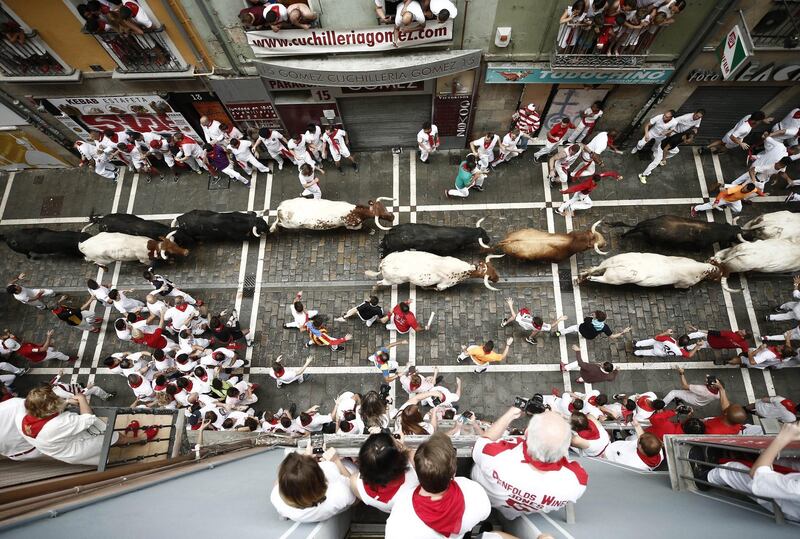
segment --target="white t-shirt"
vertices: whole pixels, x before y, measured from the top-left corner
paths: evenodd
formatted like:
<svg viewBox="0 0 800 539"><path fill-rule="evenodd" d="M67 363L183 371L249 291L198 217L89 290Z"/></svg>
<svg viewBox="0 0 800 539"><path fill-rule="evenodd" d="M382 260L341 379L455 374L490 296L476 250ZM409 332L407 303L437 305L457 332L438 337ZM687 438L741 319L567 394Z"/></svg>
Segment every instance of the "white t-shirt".
<svg viewBox="0 0 800 539"><path fill-rule="evenodd" d="M420 386L412 390L411 385L411 375L405 374L399 378L400 383L403 389L410 395L417 393L423 393L431 390L435 386L423 376L420 376L421 380Z"/></svg>
<svg viewBox="0 0 800 539"><path fill-rule="evenodd" d="M732 141L729 137L734 136L741 140L745 137L751 132L752 128L749 123L750 115L748 115L740 119L736 124L733 129L726 133L725 138Z"/></svg>
<svg viewBox="0 0 800 539"><path fill-rule="evenodd" d="M394 498L394 505L386 522L385 539L443 539L442 535L429 528L418 516L413 506L413 495L418 486L406 485L399 490ZM488 517L491 511L491 505L486 493L478 483L463 477L455 477L454 480L462 492L465 502L465 506L461 521L461 528L458 533L450 535L447 539L458 539Z"/></svg>
<svg viewBox="0 0 800 539"><path fill-rule="evenodd" d="M293 521L302 523L323 521L343 512L355 503L356 499L350 488L349 480L341 474L335 463L323 460L319 465L323 472L327 481L327 488L325 501L318 505L310 508L300 509L290 506L281 498L278 485L273 486L270 498L272 504L280 515Z"/></svg>
<svg viewBox="0 0 800 539"><path fill-rule="evenodd" d="M568 503L577 501L584 493L589 477L579 463L562 460L562 465L558 469L544 471L536 468L536 464L525 452L524 438L520 437L514 440L500 440L493 442L487 438L480 437L475 443L472 456L474 463L471 476L486 489L493 507L497 508L506 518L513 519L527 513L548 512L559 509Z"/></svg>
<svg viewBox="0 0 800 539"><path fill-rule="evenodd" d="M268 151L275 153L279 152L283 148L286 141L284 137L278 131L272 130L268 138L259 137L257 142L262 142Z"/></svg>
<svg viewBox="0 0 800 539"><path fill-rule="evenodd" d="M689 130L693 128L699 128L702 121L702 117L698 119L693 119L694 113L692 112L675 117L676 123L675 127L673 128L675 132L682 133Z"/></svg>
<svg viewBox="0 0 800 539"><path fill-rule="evenodd" d="M485 141L485 137L482 137L472 142L475 146L479 157L487 156L491 158L493 153L494 148L499 141L500 140L498 135L494 135L487 148Z"/></svg>
<svg viewBox="0 0 800 539"><path fill-rule="evenodd" d="M142 376L141 383L136 387L134 387L129 384L136 398L145 400L152 397L154 395L154 391L151 383L146 379Z"/></svg>
<svg viewBox="0 0 800 539"><path fill-rule="evenodd" d="M755 472L751 487L754 495L774 498L788 519L800 522L800 473L781 474L766 466L760 466Z"/></svg>
<svg viewBox="0 0 800 539"><path fill-rule="evenodd" d="M790 411L780 403L786 398L781 396L775 396L770 398L770 402L764 402L760 400L756 401L755 406L755 411L760 417L767 418L773 418L785 423L791 423L797 421L795 414Z"/></svg>
<svg viewBox="0 0 800 539"><path fill-rule="evenodd" d="M300 141L296 143L295 139L290 139L287 144L288 149L292 151L295 155L298 161L300 161L307 155L307 151L306 140L303 136Z"/></svg>
<svg viewBox="0 0 800 539"><path fill-rule="evenodd" d="M340 152L342 148L347 148L345 138L347 134L345 130L341 129L337 129L332 136L327 132L323 133L322 140L330 146L333 151L334 147L333 141L335 141L338 147L335 151Z"/></svg>
<svg viewBox="0 0 800 539"><path fill-rule="evenodd" d="M589 143L585 145L585 150L599 155L608 148L608 132L599 132Z"/></svg>
<svg viewBox="0 0 800 539"><path fill-rule="evenodd" d="M26 304L32 301L40 301L33 298L39 293L40 289L33 289L22 286L20 286L20 292L13 295L15 299L21 302Z"/></svg>
<svg viewBox="0 0 800 539"><path fill-rule="evenodd" d="M104 304L108 304L110 298L108 297L109 289L104 286L99 284L97 289L93 290L87 288L90 295L100 302Z"/></svg>
<svg viewBox="0 0 800 539"><path fill-rule="evenodd" d="M631 396L631 398L636 404L636 409L634 413L634 418L638 421L644 421L649 419L656 411L648 408L652 408L647 405L647 400L651 402L657 398L656 394L652 392L647 392L642 394Z"/></svg>
<svg viewBox="0 0 800 539"><path fill-rule="evenodd" d="M19 342L12 338L8 338L0 341L0 356L6 356L19 349L21 345Z"/></svg>
<svg viewBox="0 0 800 539"><path fill-rule="evenodd" d="M517 145L519 141L519 136L512 139L511 133L507 133L502 140L502 144L506 149L506 151L517 151Z"/></svg>
<svg viewBox="0 0 800 539"><path fill-rule="evenodd" d="M220 142L225 138L224 134L220 128L220 122L216 120L212 120L208 126L201 126L203 131L205 141L211 144L215 144Z"/></svg>
<svg viewBox="0 0 800 539"><path fill-rule="evenodd" d="M248 140L240 140L237 148L235 148L230 144L226 147L233 154L236 159L243 162L251 155L252 155L250 150L252 145L252 142Z"/></svg>
<svg viewBox="0 0 800 539"><path fill-rule="evenodd" d="M643 461L639 455L637 447L638 439L630 440L617 441L610 444L603 455L607 460L629 466L633 468L645 471L653 471L663 460L663 449L659 457L658 464L652 467Z"/></svg>
<svg viewBox="0 0 800 539"><path fill-rule="evenodd" d="M412 20L411 25L418 23L425 23L425 17L421 5L416 0L412 0L405 8L398 6L395 19L395 24L398 28L403 26L402 17L404 10L412 14Z"/></svg>
<svg viewBox="0 0 800 539"><path fill-rule="evenodd" d="M106 424L94 414L79 414L71 412L63 412L46 423L36 438L29 437L22 434L25 440L35 447L43 454L67 463L94 466L98 466L102 449ZM21 433L21 416L18 426Z"/></svg>
<svg viewBox="0 0 800 539"><path fill-rule="evenodd" d="M374 497L366 492L362 478L359 476L356 481L356 485L362 502L366 505L374 507L386 513L390 513L397 495L403 487L409 486L413 487L419 484L417 476L413 468L409 467L404 474L402 486L395 493L384 493L377 489L377 495Z"/></svg>
<svg viewBox="0 0 800 539"><path fill-rule="evenodd" d="M603 110L599 110L595 113L590 107L584 110L582 120L585 125L590 126L594 125L599 119L603 114Z"/></svg>
<svg viewBox="0 0 800 539"><path fill-rule="evenodd" d="M438 16L439 12L444 9L448 10L449 14L449 19L454 19L457 17L458 13L457 9L453 2L449 0L430 0L429 8L434 16Z"/></svg>
<svg viewBox="0 0 800 539"><path fill-rule="evenodd" d="M171 320L171 325L174 329L179 330L185 328L193 316L199 314L197 310L191 305L187 305L186 310L180 310L177 306L167 309L164 315L165 319Z"/></svg>
<svg viewBox="0 0 800 539"><path fill-rule="evenodd" d="M668 121L664 121L664 113L651 118L649 122L650 128L649 135L654 138L659 138L664 137L667 132L675 128L677 121L674 117Z"/></svg>
<svg viewBox="0 0 800 539"><path fill-rule="evenodd" d="M22 435L17 426L26 414L25 405L25 399L16 397L0 403L0 455L6 456L17 455L14 460L24 460L41 457L41 453L32 446ZM24 453L24 455L18 455Z"/></svg>
<svg viewBox="0 0 800 539"><path fill-rule="evenodd" d="M438 134L438 129L436 125L431 125L431 130L430 134L425 133L424 129L419 131L417 135L417 139L418 145L429 147L433 146L430 142L430 138L433 138L434 143Z"/></svg>

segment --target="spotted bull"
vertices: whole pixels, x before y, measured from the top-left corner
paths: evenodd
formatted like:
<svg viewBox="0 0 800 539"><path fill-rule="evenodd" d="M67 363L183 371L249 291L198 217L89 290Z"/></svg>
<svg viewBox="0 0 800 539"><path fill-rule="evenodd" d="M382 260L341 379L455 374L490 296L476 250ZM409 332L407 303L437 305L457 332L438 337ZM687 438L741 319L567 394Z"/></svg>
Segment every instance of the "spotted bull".
<svg viewBox="0 0 800 539"><path fill-rule="evenodd" d="M489 284L499 282L499 276L489 261L494 258L500 258L505 255L488 255L483 262L472 264L453 257L445 257L422 251L403 251L388 254L381 262L378 271L366 271L365 275L369 277L382 277L375 286L389 286L408 282L417 286L431 288L441 291L451 287L470 278L482 278L486 287L491 290L498 291Z"/></svg>
<svg viewBox="0 0 800 539"><path fill-rule="evenodd" d="M352 230L358 230L362 228L364 221L374 217L376 226L384 231L391 229L380 224L380 220L393 221L394 215L387 211L381 200L393 200L386 197L380 197L373 201L369 201L367 205L353 204L341 201L334 201L323 199L308 199L301 197L282 201L277 208L277 218L270 228L270 232L275 232L279 226L288 229L300 229L325 230L343 227Z"/></svg>
<svg viewBox="0 0 800 539"><path fill-rule="evenodd" d="M409 250L423 251L441 255L451 254L472 247L478 247L489 248L490 236L480 225L484 219L477 220L475 227L458 227L411 223L394 226L391 230L384 235L379 244L381 259L390 253Z"/></svg>
<svg viewBox="0 0 800 539"><path fill-rule="evenodd" d="M102 232L78 244L78 248L87 261L91 262L101 267L106 267L109 263L117 261L138 261L143 264L149 264L157 260L168 260L170 256L186 256L190 252L167 238L155 240L142 236L136 236L119 233Z"/></svg>

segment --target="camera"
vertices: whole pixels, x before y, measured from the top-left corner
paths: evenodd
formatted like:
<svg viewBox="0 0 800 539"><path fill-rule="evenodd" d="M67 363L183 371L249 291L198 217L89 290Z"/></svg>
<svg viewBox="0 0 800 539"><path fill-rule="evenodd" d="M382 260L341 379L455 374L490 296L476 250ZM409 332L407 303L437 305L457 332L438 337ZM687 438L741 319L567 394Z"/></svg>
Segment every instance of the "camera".
<svg viewBox="0 0 800 539"><path fill-rule="evenodd" d="M513 405L529 415L533 415L542 413L550 407L544 404L542 395L538 393L527 399L517 396Z"/></svg>
<svg viewBox="0 0 800 539"><path fill-rule="evenodd" d="M463 424L464 424L468 423L470 419L474 417L474 414L470 411L465 411L464 413L459 416L458 421Z"/></svg>
<svg viewBox="0 0 800 539"><path fill-rule="evenodd" d="M321 456L324 452L324 434L315 432L311 433L310 440L310 444L312 448L312 454L316 456Z"/></svg>
<svg viewBox="0 0 800 539"><path fill-rule="evenodd" d="M384 404L388 406L391 402L391 398L389 396L391 389L391 385L384 383L382 383L379 389L379 396L381 400Z"/></svg>
<svg viewBox="0 0 800 539"><path fill-rule="evenodd" d="M683 404L676 406L676 412L679 414L687 415L692 413L693 410L690 406Z"/></svg>
<svg viewBox="0 0 800 539"><path fill-rule="evenodd" d="M707 386L711 386L715 384L718 380L716 376L712 375L708 374L710 375L706 375L706 384Z"/></svg>

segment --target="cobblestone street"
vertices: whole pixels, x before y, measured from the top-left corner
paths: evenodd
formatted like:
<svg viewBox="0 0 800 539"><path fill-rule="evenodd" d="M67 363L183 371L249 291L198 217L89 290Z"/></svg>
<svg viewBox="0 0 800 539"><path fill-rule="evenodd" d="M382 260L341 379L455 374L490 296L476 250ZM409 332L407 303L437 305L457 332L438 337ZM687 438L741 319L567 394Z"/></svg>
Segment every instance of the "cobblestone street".
<svg viewBox="0 0 800 539"><path fill-rule="evenodd" d="M465 383L461 408L491 418L513 403L514 396L557 390L583 390L575 370L562 374L558 363L573 356L574 335L558 338L541 335L536 346L526 343L522 331L499 327L508 296L548 321L563 313L570 324L596 309L604 309L615 332L631 325L631 333L618 340L579 341L586 358L613 361L622 371L615 382L597 386L607 394L654 390L660 395L679 386L673 362L656 358L643 362L633 355L633 339L648 338L669 327L681 333L688 324L711 329L747 328L757 335L784 332L791 324L764 322L764 315L791 296L791 275L759 275L731 278L732 286L744 286L743 294L729 294L716 282L703 282L690 289L619 287L590 283L572 286L578 272L601 262L603 257L589 250L559 264L533 264L506 258L494 261L501 278L498 293L487 290L479 280L472 280L440 293L404 285L378 290L384 309L411 297L421 324L435 311L431 331L409 336L409 345L391 349L401 365L412 364L425 374L438 367L447 387L454 388L457 375ZM378 389L380 374L365 360L370 353L396 337L378 324L368 329L357 320L330 324L331 335L354 334L343 353L312 348L311 380L277 390L265 370L279 353L291 367L307 358L305 333L283 329L294 292L304 290L304 304L334 318L369 295L373 282L363 274L379 266L378 243L383 233L369 223L360 231L300 232L281 229L258 242L201 244L187 258L159 270L215 310L236 307L243 326L255 330L255 346L242 352L250 361L244 376L260 384L258 410L274 409L295 401L301 410L318 403L327 411L341 391ZM443 198L443 189L451 188L460 153L435 154L428 165L420 163L414 153L357 153L361 172L340 174L331 166L321 180L323 198L362 202L382 196L393 196L396 223L412 222L472 226L481 217L494 243L512 230L529 227L556 232L587 229L598 219L631 223L661 214L689 215L690 206L708 200L708 188L723 178L732 180L744 170L742 155L700 156L686 148L642 185L636 177L647 163L630 154L606 156L606 167L623 173L624 181L604 183L593 195L595 207L566 219L554 212L562 196L547 184L546 165L534 163L532 152L498 168L487 180L485 191L457 201ZM26 172L0 178L0 232L27 226L44 226L60 230L79 230L92 214L127 212L168 223L174 216L194 209L263 211L273 220L278 202L300 194L296 171L290 165L279 172L257 175L250 190L238 183L213 187L206 176L184 174L178 183L152 181L127 172L116 185L86 170ZM100 366L109 352L137 350L117 340L111 325L117 313L95 306L105 322L99 335L82 334L60 325L49 311L38 311L7 296L0 303L0 326L9 328L26 341L42 342L48 329L56 328L55 347L80 359L65 371L82 383L93 382L118 395L112 403L125 406L134 400L124 380ZM76 305L85 301L87 277L133 291L132 296L143 300L150 285L140 277L143 267L134 263L114 264L107 274L80 259L50 258L31 261L3 246L2 273L8 278L25 271L31 286L51 288L70 295ZM727 386L732 400L743 404L768 395L800 395L800 373L795 369L763 371L724 367L713 364L734 355L705 350L682 364L691 383L712 372ZM494 338L498 346L511 334L516 338L508 359L480 375L455 361L461 344ZM622 229L601 226L610 252L651 251L706 260L713 251L651 248L641 239L620 239ZM783 210L784 189L775 186L770 195L744 207L742 222L764 212ZM15 383L21 393L53 376L61 366L53 361L41 364ZM478 261L482 255L477 249L457 255L464 260ZM715 212L709 219L732 221L729 213Z"/></svg>

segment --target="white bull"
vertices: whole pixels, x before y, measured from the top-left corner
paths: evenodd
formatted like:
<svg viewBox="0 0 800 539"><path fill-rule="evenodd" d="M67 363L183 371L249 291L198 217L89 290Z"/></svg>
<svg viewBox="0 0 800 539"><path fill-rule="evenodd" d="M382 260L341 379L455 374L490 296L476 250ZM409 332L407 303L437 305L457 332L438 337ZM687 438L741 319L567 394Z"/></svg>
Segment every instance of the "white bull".
<svg viewBox="0 0 800 539"><path fill-rule="evenodd" d="M769 273L776 273L800 271L800 244L786 239L769 239L739 244L717 252L710 262L717 263L728 273L751 271Z"/></svg>
<svg viewBox="0 0 800 539"><path fill-rule="evenodd" d="M615 285L632 284L645 287L670 286L677 288L688 288L704 280L716 280L722 278L723 286L727 287L726 281L719 267L711 263L706 263L683 257L667 256L650 253L631 252L613 256L603 261L600 265L592 267L580 274L577 280L578 283L589 281Z"/></svg>
<svg viewBox="0 0 800 539"><path fill-rule="evenodd" d="M370 200L367 205L357 205L346 202L321 199L307 199L301 197L282 201L277 208L277 218L270 228L270 233L275 232L278 226L289 229L301 229L324 230L345 227L352 230L357 230L361 228L365 220L374 217L376 225L383 230L391 230L379 224L381 219L392 222L395 216L386 210L381 200L393 200L386 197L379 197L374 201Z"/></svg>
<svg viewBox="0 0 800 539"><path fill-rule="evenodd" d="M375 277L382 276L382 280L377 282L375 286L389 286L407 282L422 287L435 287L437 291L442 291L470 278L483 278L485 286L491 290L498 291L488 283L499 281L499 276L489 261L493 258L500 258L505 255L488 255L484 261L477 264L472 264L453 257L437 255L422 251L401 251L392 253L382 259L378 271L365 271L368 277Z"/></svg>
<svg viewBox="0 0 800 539"><path fill-rule="evenodd" d="M116 233L102 232L78 244L78 248L88 262L92 262L102 267L112 262L119 261L138 261L144 264L151 264L154 259L168 260L169 255L187 256L189 251L180 247L169 239L154 240L147 237Z"/></svg>
<svg viewBox="0 0 800 539"><path fill-rule="evenodd" d="M783 239L793 241L800 241L800 214L787 211L781 211L764 214L749 221L741 227L744 232L744 236L757 240L778 239ZM740 237L741 242L746 240Z"/></svg>

